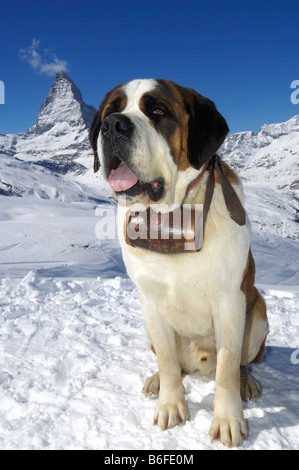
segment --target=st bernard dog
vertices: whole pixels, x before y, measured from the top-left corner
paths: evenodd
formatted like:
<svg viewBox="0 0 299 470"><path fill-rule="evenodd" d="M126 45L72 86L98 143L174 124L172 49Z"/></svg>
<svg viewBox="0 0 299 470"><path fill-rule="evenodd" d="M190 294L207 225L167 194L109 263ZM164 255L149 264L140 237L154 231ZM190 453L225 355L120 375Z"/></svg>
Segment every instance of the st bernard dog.
<svg viewBox="0 0 299 470"><path fill-rule="evenodd" d="M124 261L129 275L136 285L150 341L158 362L158 372L146 380L143 391L146 396L159 395L153 421L164 431L190 419L181 374L198 371L204 375L215 372L216 385L213 418L209 433L212 442L217 438L228 447L239 446L247 435L241 400L254 400L261 395L260 383L249 374L248 365L260 362L264 353L268 326L265 301L254 285L255 266L251 251L251 233L250 224L243 208L244 196L241 183L235 172L216 155L229 130L225 120L217 110L213 102L194 91L167 80L141 79L117 86L107 94L93 120L90 130L90 140L94 155L94 172L101 167L103 176L109 183L118 202L117 223ZM199 251L168 254L129 245L123 235L127 209L142 203L143 208L162 203L165 207L204 204L208 193L210 200L205 222L203 244ZM231 214L239 203L245 221L239 223ZM233 195L237 204L228 202L227 189ZM213 179L212 193L210 187L211 175Z"/></svg>

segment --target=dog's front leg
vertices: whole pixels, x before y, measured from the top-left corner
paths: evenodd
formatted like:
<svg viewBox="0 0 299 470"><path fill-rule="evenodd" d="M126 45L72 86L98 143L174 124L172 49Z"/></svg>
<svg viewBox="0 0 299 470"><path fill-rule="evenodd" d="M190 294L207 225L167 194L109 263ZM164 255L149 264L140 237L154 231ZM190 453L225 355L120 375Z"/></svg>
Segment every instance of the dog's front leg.
<svg viewBox="0 0 299 470"><path fill-rule="evenodd" d="M222 443L228 447L239 446L247 435L247 430L244 418L240 393L240 363L245 321L245 296L241 293L228 295L219 299L218 305L213 315L216 339L217 351L216 390L214 404L214 413L210 431L211 440L219 438Z"/></svg>
<svg viewBox="0 0 299 470"><path fill-rule="evenodd" d="M174 330L159 313L148 309L143 309L146 323L147 330L154 347L158 362L159 369L160 383L159 400L154 415L154 425L158 425L163 430L169 429L181 423L185 424L189 417L185 399L185 391L182 383L181 370L177 357L176 350Z"/></svg>

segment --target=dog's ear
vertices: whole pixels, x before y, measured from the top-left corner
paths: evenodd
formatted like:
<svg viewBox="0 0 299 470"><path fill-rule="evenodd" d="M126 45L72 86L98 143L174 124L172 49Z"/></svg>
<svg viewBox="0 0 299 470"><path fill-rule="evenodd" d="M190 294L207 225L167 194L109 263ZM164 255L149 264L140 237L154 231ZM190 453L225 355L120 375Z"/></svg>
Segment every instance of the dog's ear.
<svg viewBox="0 0 299 470"><path fill-rule="evenodd" d="M189 115L188 152L188 158L189 162L194 168L198 169L206 162L213 157L222 144L229 130L226 122L222 115L218 112L214 103L210 100L198 94L195 90L184 88L182 94L186 109Z"/></svg>
<svg viewBox="0 0 299 470"><path fill-rule="evenodd" d="M90 126L89 135L89 137L90 143L94 153L94 172L98 172L100 165L100 163L97 151L97 141L101 126L101 118L100 111L99 111L95 113Z"/></svg>

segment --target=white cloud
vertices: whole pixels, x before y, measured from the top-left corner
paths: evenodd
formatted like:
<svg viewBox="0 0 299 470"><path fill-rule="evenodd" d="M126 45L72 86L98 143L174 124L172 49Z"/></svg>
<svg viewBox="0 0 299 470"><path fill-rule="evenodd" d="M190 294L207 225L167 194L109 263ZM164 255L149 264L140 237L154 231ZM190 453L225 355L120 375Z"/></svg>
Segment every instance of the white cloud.
<svg viewBox="0 0 299 470"><path fill-rule="evenodd" d="M67 72L69 64L64 60L59 60L53 52L52 54L49 50L43 49L42 54L37 50L40 45L40 40L33 38L32 43L28 48L24 48L20 49L19 54L19 58L24 61L28 63L32 66L34 70L41 74L45 74L49 76L53 76L59 71Z"/></svg>

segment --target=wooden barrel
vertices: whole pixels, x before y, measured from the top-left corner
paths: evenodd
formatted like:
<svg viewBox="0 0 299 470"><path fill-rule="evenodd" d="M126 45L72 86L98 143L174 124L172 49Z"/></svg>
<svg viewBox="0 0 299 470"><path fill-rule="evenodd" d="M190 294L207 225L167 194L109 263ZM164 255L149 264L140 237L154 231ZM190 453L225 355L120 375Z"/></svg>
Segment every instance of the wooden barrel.
<svg viewBox="0 0 299 470"><path fill-rule="evenodd" d="M127 212L124 230L125 240L128 245L164 254L169 254L199 251L203 242L203 214L202 205L197 205L195 209L188 205L184 205L183 207L179 207L172 211L164 213L155 210L151 207L144 211L134 212L130 210Z"/></svg>

